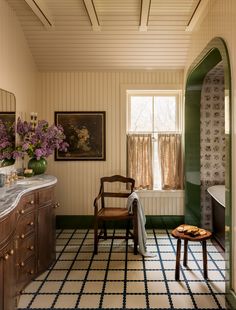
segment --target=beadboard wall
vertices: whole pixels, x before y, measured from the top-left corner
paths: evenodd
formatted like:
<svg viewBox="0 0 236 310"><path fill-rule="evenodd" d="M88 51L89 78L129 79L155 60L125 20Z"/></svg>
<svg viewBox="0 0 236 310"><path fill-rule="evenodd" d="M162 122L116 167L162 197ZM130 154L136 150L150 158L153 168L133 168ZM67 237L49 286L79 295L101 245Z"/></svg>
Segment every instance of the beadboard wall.
<svg viewBox="0 0 236 310"><path fill-rule="evenodd" d="M8 91L14 94L16 98L16 110L19 115L25 116L29 112L35 110L35 98L36 76L36 67L19 22L14 12L5 0L0 0L0 73L0 88Z"/></svg>
<svg viewBox="0 0 236 310"><path fill-rule="evenodd" d="M135 89L139 88L148 89L182 89L183 81L183 71L170 71L166 71L146 72L138 71L118 72L114 71L86 72L51 72L38 74L38 85L37 92L39 117L48 119L51 123L54 119L54 111L106 111L106 161L66 161L62 162L56 161L52 158L49 158L48 172L58 177L58 183L56 195L61 206L58 210L58 214L63 215L88 215L93 214L93 201L98 193L100 177L116 174L126 174L126 89Z"/></svg>
<svg viewBox="0 0 236 310"><path fill-rule="evenodd" d="M200 25L195 30L192 34L188 60L186 71L193 61L201 52L210 41L215 37L220 37L224 39L228 48L231 66L232 86L232 141L232 188L235 189L236 179L236 123L235 125L236 117L236 81L235 77L236 69L236 41L235 30L236 2L235 0L210 0L207 9L208 13ZM236 194L234 190L232 192L232 200L233 220L232 218L233 232L232 234L233 238L233 257L232 261L234 265L232 269L233 271L233 283L234 291L236 291Z"/></svg>

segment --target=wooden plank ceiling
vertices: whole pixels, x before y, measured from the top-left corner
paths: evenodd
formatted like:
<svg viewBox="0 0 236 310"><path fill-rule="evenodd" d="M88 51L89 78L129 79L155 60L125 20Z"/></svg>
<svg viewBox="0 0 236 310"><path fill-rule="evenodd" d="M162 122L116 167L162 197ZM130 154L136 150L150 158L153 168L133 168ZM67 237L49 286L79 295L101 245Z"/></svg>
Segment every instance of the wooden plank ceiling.
<svg viewBox="0 0 236 310"><path fill-rule="evenodd" d="M39 71L88 70L130 70L134 69L138 70L170 69L181 69L185 66L191 33L184 31L200 0L69 0L6 0L17 14ZM34 1L43 2L51 19L53 27L45 27L28 4Z"/></svg>

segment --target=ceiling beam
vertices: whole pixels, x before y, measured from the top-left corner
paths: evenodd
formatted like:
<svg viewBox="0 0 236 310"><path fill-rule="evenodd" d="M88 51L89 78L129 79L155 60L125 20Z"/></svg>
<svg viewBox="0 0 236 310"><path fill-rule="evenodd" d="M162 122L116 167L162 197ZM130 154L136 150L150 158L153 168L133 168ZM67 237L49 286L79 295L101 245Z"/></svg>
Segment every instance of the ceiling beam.
<svg viewBox="0 0 236 310"><path fill-rule="evenodd" d="M141 5L140 20L139 31L147 31L148 22L150 10L151 2L151 0L142 0Z"/></svg>
<svg viewBox="0 0 236 310"><path fill-rule="evenodd" d="M50 28L53 26L53 20L45 4L45 1L43 0L24 0L29 6L42 23L45 27Z"/></svg>
<svg viewBox="0 0 236 310"><path fill-rule="evenodd" d="M92 27L94 31L100 31L100 26L96 10L94 4L93 0L83 0L84 4L88 14Z"/></svg>
<svg viewBox="0 0 236 310"><path fill-rule="evenodd" d="M186 28L185 27L185 31L191 32L197 27L195 26L199 26L202 20L203 20L207 13L208 12L207 7L210 0L199 0L199 1L190 19Z"/></svg>

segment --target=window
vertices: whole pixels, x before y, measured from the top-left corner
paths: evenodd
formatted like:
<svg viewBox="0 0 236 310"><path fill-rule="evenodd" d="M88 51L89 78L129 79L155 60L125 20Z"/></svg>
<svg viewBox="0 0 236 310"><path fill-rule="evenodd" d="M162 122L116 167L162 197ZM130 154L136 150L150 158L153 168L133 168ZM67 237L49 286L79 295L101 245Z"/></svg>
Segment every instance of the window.
<svg viewBox="0 0 236 310"><path fill-rule="evenodd" d="M161 176L158 152L158 134L181 133L181 112L180 101L181 91L127 91L128 103L128 134L151 134L152 140L152 159L153 189L161 189Z"/></svg>

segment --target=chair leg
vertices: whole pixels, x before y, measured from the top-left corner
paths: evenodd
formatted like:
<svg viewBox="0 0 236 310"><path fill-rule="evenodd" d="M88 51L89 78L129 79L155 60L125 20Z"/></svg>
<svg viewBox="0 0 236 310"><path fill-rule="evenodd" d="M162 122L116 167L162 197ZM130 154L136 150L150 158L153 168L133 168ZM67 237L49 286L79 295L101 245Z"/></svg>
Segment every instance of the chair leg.
<svg viewBox="0 0 236 310"><path fill-rule="evenodd" d="M130 239L129 238L129 234L130 224L130 220L127 221L126 230L126 240Z"/></svg>
<svg viewBox="0 0 236 310"><path fill-rule="evenodd" d="M107 240L107 230L105 221L103 221L103 229L104 235L104 239Z"/></svg>
<svg viewBox="0 0 236 310"><path fill-rule="evenodd" d="M94 229L94 254L96 255L98 252L98 222L95 218Z"/></svg>

